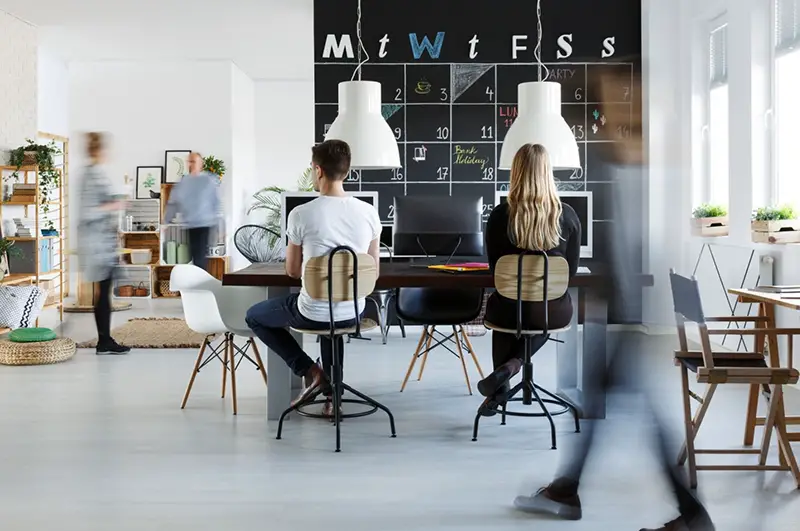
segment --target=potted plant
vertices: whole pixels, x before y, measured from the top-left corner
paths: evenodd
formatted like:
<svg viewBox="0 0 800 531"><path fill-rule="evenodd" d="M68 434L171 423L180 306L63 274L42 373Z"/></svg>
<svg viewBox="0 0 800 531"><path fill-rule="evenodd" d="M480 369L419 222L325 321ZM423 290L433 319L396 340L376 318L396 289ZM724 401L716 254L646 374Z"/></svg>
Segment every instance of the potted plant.
<svg viewBox="0 0 800 531"><path fill-rule="evenodd" d="M693 210L692 217L692 234L696 236L711 237L727 236L729 233L727 207L720 205L716 205L705 203L698 206Z"/></svg>
<svg viewBox="0 0 800 531"><path fill-rule="evenodd" d="M20 169L24 166L37 166L39 177L39 201L45 218L50 212L50 193L59 186L60 174L55 164L54 157L63 153L53 141L46 144L37 144L31 139L26 139L26 144L10 151L9 156L9 165L16 167L10 177L18 181ZM46 224L47 235L57 235L52 219L47 219Z"/></svg>
<svg viewBox="0 0 800 531"><path fill-rule="evenodd" d="M223 161L214 157L213 155L209 155L203 159L203 170L217 175L222 179L226 171L226 167Z"/></svg>
<svg viewBox="0 0 800 531"><path fill-rule="evenodd" d="M279 235L281 231L281 193L288 191L287 189L276 186L269 186L260 190L253 195L255 202L247 211L248 216L251 212L258 211L263 211L266 215L263 225L274 233ZM312 168L308 167L299 177L296 186L296 191L313 191L313 185ZM272 235L268 242L269 247L279 253L282 249L280 237Z"/></svg>
<svg viewBox="0 0 800 531"><path fill-rule="evenodd" d="M0 237L0 262L3 262L5 257L8 256L20 257L22 253L18 248L14 246L15 242L12 240L2 237ZM0 267L0 281L2 281L5 275L4 267Z"/></svg>
<svg viewBox="0 0 800 531"><path fill-rule="evenodd" d="M788 205L757 208L753 213L751 224L752 241L759 243L800 243L800 222L798 222L797 215L793 207Z"/></svg>

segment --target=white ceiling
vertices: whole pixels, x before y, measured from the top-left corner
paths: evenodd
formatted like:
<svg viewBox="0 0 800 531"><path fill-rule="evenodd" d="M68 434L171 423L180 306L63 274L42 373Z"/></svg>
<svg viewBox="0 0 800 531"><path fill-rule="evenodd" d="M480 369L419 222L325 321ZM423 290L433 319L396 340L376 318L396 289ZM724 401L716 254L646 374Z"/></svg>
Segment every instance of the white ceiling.
<svg viewBox="0 0 800 531"><path fill-rule="evenodd" d="M253 79L311 79L313 74L313 0L203 0L192 2L182 0L0 0L0 8L39 27L41 47L69 61L116 60L232 60Z"/></svg>

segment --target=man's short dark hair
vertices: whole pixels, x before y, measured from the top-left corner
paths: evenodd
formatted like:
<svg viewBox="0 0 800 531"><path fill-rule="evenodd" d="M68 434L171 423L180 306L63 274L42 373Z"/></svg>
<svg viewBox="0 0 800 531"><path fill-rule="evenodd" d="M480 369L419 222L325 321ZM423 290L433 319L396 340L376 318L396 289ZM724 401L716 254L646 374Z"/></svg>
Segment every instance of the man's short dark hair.
<svg viewBox="0 0 800 531"><path fill-rule="evenodd" d="M349 146L346 142L339 140L328 140L316 146L312 147L312 162L321 168L324 177L338 181L344 180L347 176L350 170L351 160L351 151Z"/></svg>

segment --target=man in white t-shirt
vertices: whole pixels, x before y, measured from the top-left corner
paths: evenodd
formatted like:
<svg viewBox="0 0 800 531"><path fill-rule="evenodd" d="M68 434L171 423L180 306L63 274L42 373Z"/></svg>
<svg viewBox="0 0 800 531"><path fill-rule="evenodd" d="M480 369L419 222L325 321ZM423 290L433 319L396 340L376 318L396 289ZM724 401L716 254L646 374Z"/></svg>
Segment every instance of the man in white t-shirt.
<svg viewBox="0 0 800 531"><path fill-rule="evenodd" d="M306 263L310 258L327 255L334 247L349 245L356 253L369 253L379 266L381 223L376 209L371 205L347 194L342 185L350 170L351 154L348 144L338 140L330 140L312 148L312 164L316 190L321 194L318 198L292 210L288 217L286 231L288 238L286 254L286 273L293 278L302 278ZM329 328L330 314L329 303L311 300L304 285L300 293L265 301L250 308L247 313L246 322L262 342L278 354L297 375L305 378L306 388L292 404L303 402L322 392L330 395L322 413L332 417L330 390L327 379L332 363L333 343L324 335L320 341L323 368L318 367L288 331L288 327L323 330ZM356 318L352 301L333 304L334 320L338 328L354 326ZM366 301L362 299L357 302L360 315L364 310ZM337 348L343 352L343 339L339 336Z"/></svg>

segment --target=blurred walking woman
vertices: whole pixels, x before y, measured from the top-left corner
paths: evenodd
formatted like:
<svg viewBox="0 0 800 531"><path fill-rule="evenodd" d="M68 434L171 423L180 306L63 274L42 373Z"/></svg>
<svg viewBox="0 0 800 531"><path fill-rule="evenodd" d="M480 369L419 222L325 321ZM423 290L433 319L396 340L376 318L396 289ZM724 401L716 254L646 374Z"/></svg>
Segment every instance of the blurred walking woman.
<svg viewBox="0 0 800 531"><path fill-rule="evenodd" d="M562 203L559 197L548 154L544 146L537 144L526 144L516 154L512 164L508 202L494 208L487 223L485 238L489 264L493 271L501 256L521 254L524 250L545 251L547 255L564 257L568 263L570 280L577 272L580 258L581 227L579 217L570 206ZM478 389L486 398L485 405L501 400L508 387L508 381L520 370L524 356L524 340L513 335L494 331L492 335L492 351L494 372L478 384ZM516 301L506 298L495 291L487 301L486 320L504 328L517 329ZM561 297L548 303L549 328L553 329L567 326L571 320L573 309L570 295L566 293ZM544 325L544 303L524 302L522 316L522 328L541 329ZM532 338L534 352L539 350L548 340L548 335L539 335Z"/></svg>
<svg viewBox="0 0 800 531"><path fill-rule="evenodd" d="M124 209L126 203L112 193L112 185L102 166L106 160L106 139L101 133L92 132L86 135L87 155L90 163L83 171L80 188L80 210L78 227L79 263L82 270L82 282L99 283L99 297L94 307L94 314L98 333L97 354L125 354L131 350L127 347L121 346L115 342L110 333L111 309L111 292L114 269L118 263L118 229L119 221L118 212Z"/></svg>

